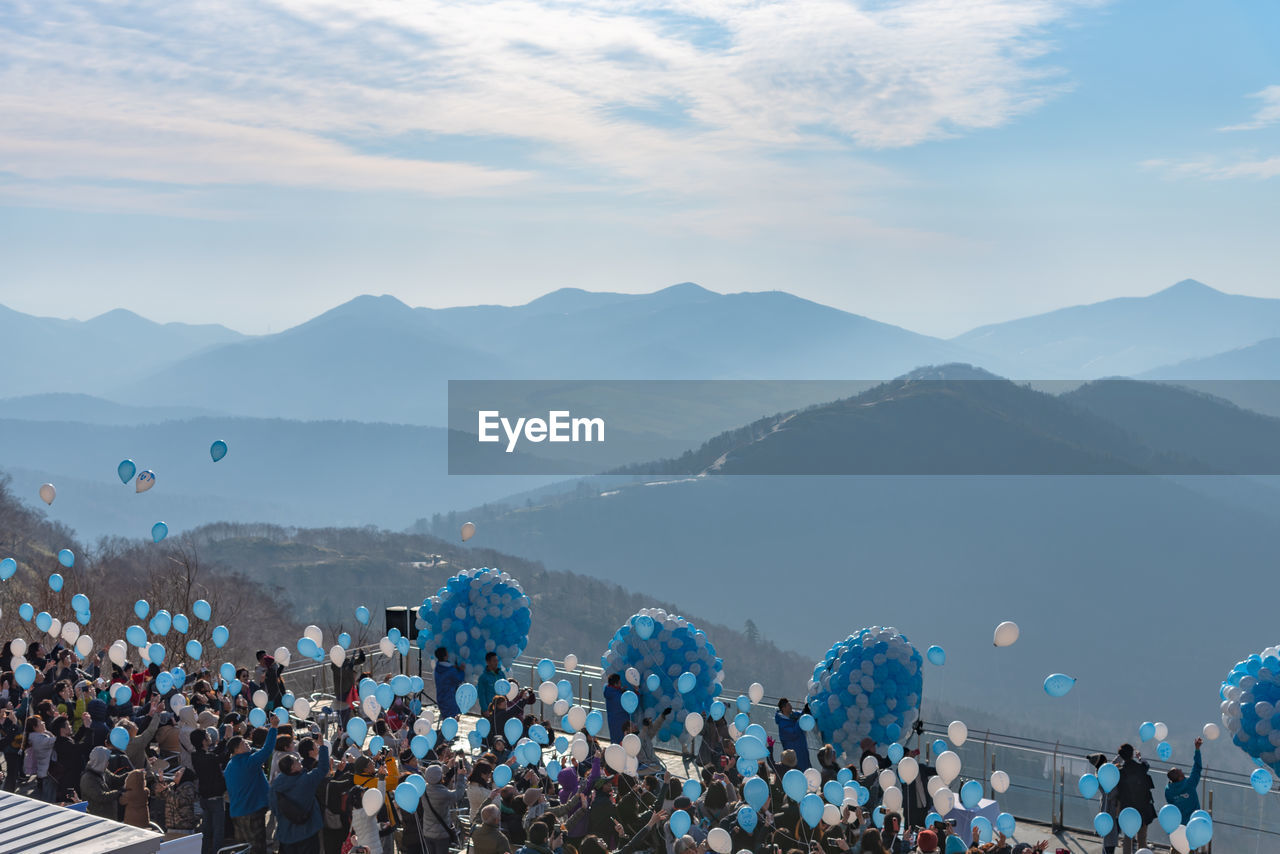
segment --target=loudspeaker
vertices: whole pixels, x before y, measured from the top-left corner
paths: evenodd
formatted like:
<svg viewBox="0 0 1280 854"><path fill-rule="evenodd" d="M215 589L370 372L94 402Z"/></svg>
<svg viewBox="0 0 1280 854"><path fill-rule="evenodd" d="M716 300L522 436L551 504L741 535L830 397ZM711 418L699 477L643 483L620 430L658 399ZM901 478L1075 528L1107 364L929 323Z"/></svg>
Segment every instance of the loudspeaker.
<svg viewBox="0 0 1280 854"><path fill-rule="evenodd" d="M417 635L411 630L412 612L407 606L392 606L385 609L385 633L389 634L392 628L397 628L403 636L411 639Z"/></svg>

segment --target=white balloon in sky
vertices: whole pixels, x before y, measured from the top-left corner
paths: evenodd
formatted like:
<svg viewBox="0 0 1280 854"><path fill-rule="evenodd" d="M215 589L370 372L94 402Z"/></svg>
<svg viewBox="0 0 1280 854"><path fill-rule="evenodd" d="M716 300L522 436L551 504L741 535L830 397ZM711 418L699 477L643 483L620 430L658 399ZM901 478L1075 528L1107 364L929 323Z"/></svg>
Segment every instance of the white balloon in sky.
<svg viewBox="0 0 1280 854"><path fill-rule="evenodd" d="M1020 635L1020 630L1017 624L1011 621L1006 621L999 624L996 628L994 634L994 645L997 647L1005 647L1010 646L1018 640Z"/></svg>
<svg viewBox="0 0 1280 854"><path fill-rule="evenodd" d="M1218 724L1214 723L1206 723L1203 729L1203 736L1208 740L1216 740L1220 734L1220 728Z"/></svg>
<svg viewBox="0 0 1280 854"><path fill-rule="evenodd" d="M476 525L472 522L466 522L461 527L460 533L462 541L465 542L472 538L476 531Z"/></svg>
<svg viewBox="0 0 1280 854"><path fill-rule="evenodd" d="M1007 791L1010 785L1010 779L1008 773L1002 770L998 770L993 772L990 779L992 788L996 793L1003 793Z"/></svg>
<svg viewBox="0 0 1280 854"><path fill-rule="evenodd" d="M961 721L957 720L952 722L948 728L948 736L954 746L959 747L963 745L967 740L968 736L968 727Z"/></svg>
<svg viewBox="0 0 1280 854"><path fill-rule="evenodd" d="M52 504L56 496L56 488L50 483L45 483L40 486L39 491L40 498L48 505Z"/></svg>
<svg viewBox="0 0 1280 854"><path fill-rule="evenodd" d="M748 689L748 697L753 704L757 704L762 701L764 694L764 689L760 682L753 682Z"/></svg>
<svg viewBox="0 0 1280 854"><path fill-rule="evenodd" d="M1158 721L1155 725L1155 732L1154 736L1157 741L1163 741L1167 739L1169 731L1167 724Z"/></svg>
<svg viewBox="0 0 1280 854"><path fill-rule="evenodd" d="M948 785L959 775L961 768L961 759L955 752L948 750L939 755L936 760L935 764L938 776Z"/></svg>

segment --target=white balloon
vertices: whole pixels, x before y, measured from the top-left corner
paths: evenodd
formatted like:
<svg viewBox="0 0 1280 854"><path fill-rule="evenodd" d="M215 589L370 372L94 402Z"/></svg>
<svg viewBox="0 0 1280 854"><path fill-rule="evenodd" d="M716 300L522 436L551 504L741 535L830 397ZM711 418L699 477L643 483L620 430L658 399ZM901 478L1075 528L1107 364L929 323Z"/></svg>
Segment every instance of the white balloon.
<svg viewBox="0 0 1280 854"><path fill-rule="evenodd" d="M629 733L621 740L621 745L628 756L637 756L642 748L642 742L639 736L634 733Z"/></svg>
<svg viewBox="0 0 1280 854"><path fill-rule="evenodd" d="M170 705L174 713L177 713L182 707L186 705L186 698L179 692L175 692L170 698Z"/></svg>
<svg viewBox="0 0 1280 854"><path fill-rule="evenodd" d="M929 796L933 797L939 789L946 787L946 784L936 775L929 778L926 786Z"/></svg>
<svg viewBox="0 0 1280 854"><path fill-rule="evenodd" d="M15 656L24 656L28 648L27 642L22 638L14 638L11 642L10 646L11 654Z"/></svg>
<svg viewBox="0 0 1280 854"><path fill-rule="evenodd" d="M993 772L990 779L992 788L996 793L1003 793L1007 791L1010 785L1010 779L1008 773L1002 770L998 770Z"/></svg>
<svg viewBox="0 0 1280 854"><path fill-rule="evenodd" d="M900 809L903 802L903 794L901 790L895 786L891 786L883 791L882 804L886 810L892 812Z"/></svg>
<svg viewBox="0 0 1280 854"><path fill-rule="evenodd" d="M291 660L291 653L287 647L281 646L276 649L273 654L273 657L278 664L283 667L287 667Z"/></svg>
<svg viewBox="0 0 1280 854"><path fill-rule="evenodd" d="M421 717L414 722L413 731L415 735L424 735L432 729L432 722L423 717ZM427 711L425 708L424 713Z"/></svg>
<svg viewBox="0 0 1280 854"><path fill-rule="evenodd" d="M685 723L685 727L691 736L698 736L704 728L704 720L701 714L696 712L691 712L686 716Z"/></svg>
<svg viewBox="0 0 1280 854"><path fill-rule="evenodd" d="M575 761L579 763L584 762L589 752L588 744L584 741L575 741L571 746L571 753Z"/></svg>
<svg viewBox="0 0 1280 854"><path fill-rule="evenodd" d="M963 745L967 740L968 736L968 727L961 721L957 720L952 722L948 728L948 736L954 746L959 747Z"/></svg>
<svg viewBox="0 0 1280 854"><path fill-rule="evenodd" d="M625 680L634 687L638 687L640 683L640 673L635 667L629 667L625 672Z"/></svg>
<svg viewBox="0 0 1280 854"><path fill-rule="evenodd" d="M625 762L627 754L624 748L619 744L611 744L605 750L604 758L607 766L616 771L621 772L625 770Z"/></svg>
<svg viewBox="0 0 1280 854"><path fill-rule="evenodd" d="M576 732L580 730L584 727L586 718L588 713L586 709L580 706L575 705L570 708L567 713L568 721L570 728Z"/></svg>
<svg viewBox="0 0 1280 854"><path fill-rule="evenodd" d="M56 497L56 489L51 483L44 483L39 489L39 496L46 504L51 505Z"/></svg>
<svg viewBox="0 0 1280 854"><path fill-rule="evenodd" d="M804 773L808 786L808 792L818 792L822 785L821 773L817 768L809 767Z"/></svg>
<svg viewBox="0 0 1280 854"><path fill-rule="evenodd" d="M62 629L62 624L60 620L56 618L53 618L48 631L48 635L52 638L58 638Z"/></svg>
<svg viewBox="0 0 1280 854"><path fill-rule="evenodd" d="M309 717L311 710L311 704L309 700L305 698L296 698L292 710L292 714L298 718L305 719Z"/></svg>
<svg viewBox="0 0 1280 854"><path fill-rule="evenodd" d="M1203 729L1203 735L1206 740L1215 740L1219 737L1221 732L1218 724L1212 723L1206 723Z"/></svg>
<svg viewBox="0 0 1280 854"><path fill-rule="evenodd" d="M1167 724L1158 721L1155 725L1155 734L1154 736L1157 741L1163 741L1167 739L1169 731Z"/></svg>
<svg viewBox="0 0 1280 854"><path fill-rule="evenodd" d="M905 784L909 784L913 782L917 779L919 772L919 767L918 762L913 756L905 756L898 762L898 774L901 780Z"/></svg>
<svg viewBox="0 0 1280 854"><path fill-rule="evenodd" d="M567 700L561 699L557 699L553 706L553 713L556 718L560 718L566 715L569 708L569 704Z"/></svg>
<svg viewBox="0 0 1280 854"><path fill-rule="evenodd" d="M265 690L259 689L252 694L252 701L257 708L265 708L268 701L268 696Z"/></svg>
<svg viewBox="0 0 1280 854"><path fill-rule="evenodd" d="M558 696L558 689L555 683L549 681L545 681L538 686L537 693L540 701L545 704L554 704Z"/></svg>
<svg viewBox="0 0 1280 854"><path fill-rule="evenodd" d="M882 791L895 786L897 783L897 777L894 771L890 769L885 769L879 772L878 778L878 782Z"/></svg>
<svg viewBox="0 0 1280 854"><path fill-rule="evenodd" d="M728 831L720 827L714 827L708 831L707 840L708 844L712 851L718 854L730 854L732 847L732 840Z"/></svg>
<svg viewBox="0 0 1280 854"><path fill-rule="evenodd" d="M376 788L371 788L365 790L362 800L362 808L366 815L370 817L376 816L383 804L384 800L383 792Z"/></svg>
<svg viewBox="0 0 1280 854"><path fill-rule="evenodd" d="M579 662L578 658L575 654L571 653L566 655L563 661L564 669L568 672L573 672L577 667Z"/></svg>
<svg viewBox="0 0 1280 854"><path fill-rule="evenodd" d="M935 812L940 816L944 817L954 808L954 796L950 789L945 786L937 789L932 797Z"/></svg>
<svg viewBox="0 0 1280 854"><path fill-rule="evenodd" d="M764 689L760 682L753 682L748 689L748 696L751 702L757 704L762 701L764 694Z"/></svg>
<svg viewBox="0 0 1280 854"><path fill-rule="evenodd" d="M1017 624L1011 621L1006 621L999 624L996 628L994 634L994 645L997 647L1005 647L1010 646L1018 640L1020 635L1020 630Z"/></svg>
<svg viewBox="0 0 1280 854"><path fill-rule="evenodd" d="M948 785L959 775L962 765L960 757L953 751L948 750L939 755L936 760L935 764L938 776Z"/></svg>
<svg viewBox="0 0 1280 854"><path fill-rule="evenodd" d="M335 645L329 650L329 655L334 665L341 667L345 661L346 651L339 645Z"/></svg>
<svg viewBox="0 0 1280 854"><path fill-rule="evenodd" d="M472 538L476 531L476 527L474 523L470 522L466 522L461 527L460 532L462 541L465 542Z"/></svg>
<svg viewBox="0 0 1280 854"><path fill-rule="evenodd" d="M392 657L396 650L395 644L387 637L382 637L379 642L379 650L384 657Z"/></svg>
<svg viewBox="0 0 1280 854"><path fill-rule="evenodd" d="M127 659L127 647L117 641L108 649L108 655L113 664L119 667L123 667Z"/></svg>
<svg viewBox="0 0 1280 854"><path fill-rule="evenodd" d="M877 757L869 755L864 757L861 763L861 767L863 775L866 776L876 772L876 769L879 767Z"/></svg>
<svg viewBox="0 0 1280 854"><path fill-rule="evenodd" d="M365 715L371 720L376 720L382 708L375 696L371 694L364 698L362 702L361 707Z"/></svg>
<svg viewBox="0 0 1280 854"><path fill-rule="evenodd" d="M69 621L61 627L61 636L63 640L70 644L74 644L79 635L80 631L79 625L73 621Z"/></svg>
<svg viewBox="0 0 1280 854"><path fill-rule="evenodd" d="M1189 843L1186 836L1186 827L1181 825L1169 834L1170 841L1174 849L1181 854L1187 854L1190 850Z"/></svg>
<svg viewBox="0 0 1280 854"><path fill-rule="evenodd" d="M637 757L627 756L623 773L629 776L636 777L638 776L639 764Z"/></svg>
<svg viewBox="0 0 1280 854"><path fill-rule="evenodd" d="M840 824L841 818L840 808L832 804L828 803L823 806L822 822L826 824L830 827L834 827Z"/></svg>
<svg viewBox="0 0 1280 854"><path fill-rule="evenodd" d="M304 629L303 636L310 639L318 646L322 645L323 635L321 630L318 626L311 624Z"/></svg>
<svg viewBox="0 0 1280 854"><path fill-rule="evenodd" d="M81 634L76 641L76 648L80 655L87 658L93 650L93 642L92 637L86 634Z"/></svg>

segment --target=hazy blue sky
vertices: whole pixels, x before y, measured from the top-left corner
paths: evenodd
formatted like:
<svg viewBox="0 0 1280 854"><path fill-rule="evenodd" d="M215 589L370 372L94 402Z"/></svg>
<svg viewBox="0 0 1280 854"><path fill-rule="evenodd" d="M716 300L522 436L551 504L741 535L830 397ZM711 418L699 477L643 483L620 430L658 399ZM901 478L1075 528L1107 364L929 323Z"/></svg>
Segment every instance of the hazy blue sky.
<svg viewBox="0 0 1280 854"><path fill-rule="evenodd" d="M641 292L689 279L719 291L780 289L933 334L1110 296L1149 293L1188 276L1232 292L1280 297L1280 3L1185 0L518 0L192 0L180 3L12 0L0 4L0 303L29 312L84 318L121 305L160 320L218 321L250 333L281 329L362 292L391 293L412 304L519 303L560 285Z"/></svg>

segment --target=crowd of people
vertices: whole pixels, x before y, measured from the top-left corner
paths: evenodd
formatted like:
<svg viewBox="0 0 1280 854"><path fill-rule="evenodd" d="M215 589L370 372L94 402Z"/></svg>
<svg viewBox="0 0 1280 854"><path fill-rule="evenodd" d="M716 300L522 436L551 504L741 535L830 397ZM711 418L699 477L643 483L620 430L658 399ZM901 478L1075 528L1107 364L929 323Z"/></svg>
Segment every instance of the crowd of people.
<svg viewBox="0 0 1280 854"><path fill-rule="evenodd" d="M784 699L777 706L778 749L747 770L736 760L728 720L709 720L675 774L662 761L654 740L671 709L628 714L621 704L622 687L615 678L605 689L607 730L571 751L557 751L550 742L532 764L517 755L520 739L544 731L554 737L562 728L539 716L533 690L495 691L500 681L515 683L492 654L477 685L485 737L466 737L449 723L460 715L454 696L466 673L442 648L437 651L431 691L397 698L370 718L357 686L370 676L363 653L353 653L333 671L334 701L299 714L268 715L260 727L250 721L256 704L269 712L290 703L289 672L263 650L253 667L237 670L238 691L221 674L203 669L170 686L158 667L114 666L105 655L78 661L67 648L31 642L21 656L38 670L35 683L25 691L14 681L12 645L0 649L0 744L5 770L3 788L163 833L171 839L201 833L203 854L237 843L255 854L420 854L468 850L481 854L560 854L749 852L872 852L876 854L1038 854L1046 846L1012 842L999 833L988 842L957 836L948 821L928 821L931 808L926 784L934 769L922 763L915 784L905 786L901 808L875 816L881 794L877 772L892 765L870 740L843 766L829 745L817 750L814 768L824 783L853 776L871 793L866 803L844 802L835 821L806 822L781 782L787 771L811 766L808 735L795 724L801 714ZM1140 757L1120 750L1123 779L1104 809L1120 810L1139 794L1138 774L1147 775ZM605 747L633 735L639 739L634 773L621 773L605 762ZM1170 779L1167 796L1188 814L1196 808L1199 753L1191 776ZM767 784L767 797L748 823L738 817L746 798L744 769ZM347 725L352 716L366 719L368 737L355 742ZM420 786L418 798L397 797L399 786ZM412 740L433 732L429 750Z"/></svg>

